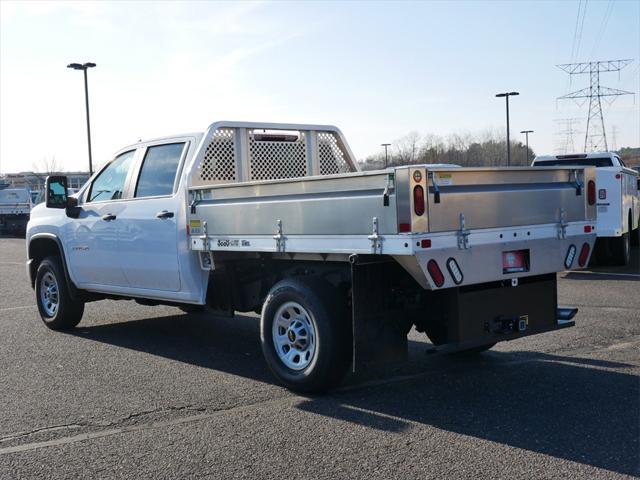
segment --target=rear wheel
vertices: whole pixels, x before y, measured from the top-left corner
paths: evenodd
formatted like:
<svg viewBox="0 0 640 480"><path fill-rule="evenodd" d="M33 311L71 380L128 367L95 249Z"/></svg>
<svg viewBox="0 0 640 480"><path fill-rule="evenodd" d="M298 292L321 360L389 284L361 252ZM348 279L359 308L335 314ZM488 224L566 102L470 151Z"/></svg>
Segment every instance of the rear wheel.
<svg viewBox="0 0 640 480"><path fill-rule="evenodd" d="M638 227L639 228L636 228L633 232L631 240L632 241L632 245L636 246L640 245L640 223Z"/></svg>
<svg viewBox="0 0 640 480"><path fill-rule="evenodd" d="M351 324L347 315L346 302L332 286L322 280L314 278L293 278L281 281L271 289L263 306L261 318L261 335L262 349L269 368L279 381L292 390L309 393L316 393L324 391L340 382L347 371L351 358Z"/></svg>
<svg viewBox="0 0 640 480"><path fill-rule="evenodd" d="M613 260L616 265L624 266L628 264L630 260L631 250L630 232L628 231L621 236L616 238L612 239Z"/></svg>
<svg viewBox="0 0 640 480"><path fill-rule="evenodd" d="M69 293L69 289L59 257L48 257L41 261L38 267L35 284L36 298L40 316L47 327L54 330L61 330L73 328L80 322L84 311L84 301L72 299Z"/></svg>

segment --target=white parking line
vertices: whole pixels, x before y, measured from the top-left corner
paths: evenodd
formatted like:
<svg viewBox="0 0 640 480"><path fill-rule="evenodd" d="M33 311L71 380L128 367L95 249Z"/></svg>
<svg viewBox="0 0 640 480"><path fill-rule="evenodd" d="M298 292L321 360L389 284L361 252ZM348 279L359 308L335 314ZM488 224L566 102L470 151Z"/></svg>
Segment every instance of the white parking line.
<svg viewBox="0 0 640 480"><path fill-rule="evenodd" d="M636 278L640 278L640 274L628 273L611 273L605 272L583 271L565 271L565 273L588 275L614 276L627 277Z"/></svg>
<svg viewBox="0 0 640 480"><path fill-rule="evenodd" d="M0 312L3 311L8 311L15 310L33 308L37 306L35 305L27 305L29 306L24 306L10 307L0 308Z"/></svg>

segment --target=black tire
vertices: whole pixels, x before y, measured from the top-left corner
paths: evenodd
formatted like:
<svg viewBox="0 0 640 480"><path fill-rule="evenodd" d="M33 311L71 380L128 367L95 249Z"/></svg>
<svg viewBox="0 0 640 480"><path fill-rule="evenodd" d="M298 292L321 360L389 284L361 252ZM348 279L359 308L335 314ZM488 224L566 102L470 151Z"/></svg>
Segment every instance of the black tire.
<svg viewBox="0 0 640 480"><path fill-rule="evenodd" d="M619 237L612 239L613 261L615 265L626 266L630 261L630 251L631 249L630 232L628 232Z"/></svg>
<svg viewBox="0 0 640 480"><path fill-rule="evenodd" d="M352 334L346 299L341 297L337 290L321 279L309 277L300 277L282 280L273 287L267 296L263 306L260 325L262 349L268 366L276 378L289 389L305 393L321 393L338 384L347 372L351 360L352 344ZM315 343L307 342L307 351L311 355L304 360L297 356L300 362L300 369L290 368L281 357L288 351L285 344L280 354L276 350L276 341L274 327L276 316L286 308L294 308L305 320L310 328L311 334L315 331ZM294 341L289 334L290 327L279 338ZM305 311L301 312L290 305L298 305ZM316 345L311 353L311 344ZM282 319L287 315L285 309Z"/></svg>
<svg viewBox="0 0 640 480"><path fill-rule="evenodd" d="M637 246L639 246L640 244L640 225L634 230L633 230L631 239L632 245Z"/></svg>
<svg viewBox="0 0 640 480"><path fill-rule="evenodd" d="M80 321L83 315L84 309L84 302L77 299L72 299L69 293L69 289L59 256L48 257L41 261L38 267L36 276L35 285L36 300L41 318L47 327L53 330L62 330L74 328ZM55 286L57 305L53 307L54 302L48 303L53 297L53 290L47 288L47 285L52 286L52 281ZM47 289L49 293L47 297Z"/></svg>

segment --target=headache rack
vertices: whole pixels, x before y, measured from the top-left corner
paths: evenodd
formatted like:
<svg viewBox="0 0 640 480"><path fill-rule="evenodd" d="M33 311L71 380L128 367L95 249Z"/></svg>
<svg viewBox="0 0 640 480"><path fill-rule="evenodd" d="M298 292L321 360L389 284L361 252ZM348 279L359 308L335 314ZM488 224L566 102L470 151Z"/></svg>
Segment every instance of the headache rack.
<svg viewBox="0 0 640 480"><path fill-rule="evenodd" d="M207 129L199 152L194 161L196 166L190 179L190 188L198 189L223 184L271 180L340 174L358 171L357 163L342 134L337 128L332 126L288 124L236 122L216 122Z"/></svg>

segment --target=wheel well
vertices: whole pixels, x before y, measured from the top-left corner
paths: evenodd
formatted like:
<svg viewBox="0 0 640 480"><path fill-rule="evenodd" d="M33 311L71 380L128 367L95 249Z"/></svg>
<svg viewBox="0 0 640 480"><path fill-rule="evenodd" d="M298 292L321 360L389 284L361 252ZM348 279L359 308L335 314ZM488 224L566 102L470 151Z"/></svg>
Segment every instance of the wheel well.
<svg viewBox="0 0 640 480"><path fill-rule="evenodd" d="M216 270L211 273L209 280L206 303L215 310L231 315L235 311L245 312L252 311L259 311L267 294L273 285L285 278L308 276L318 277L323 279L335 287L346 291L350 282L350 273L349 264L341 262L299 261L275 260L268 257L264 257L257 259L239 259L216 262Z"/></svg>
<svg viewBox="0 0 640 480"><path fill-rule="evenodd" d="M28 252L28 258L30 259L29 268L29 274L32 287L34 286L36 273L38 266L43 259L49 256L57 256L62 258L62 254L58 242L52 238L35 238L29 243ZM66 264L65 266L65 275L66 273Z"/></svg>

